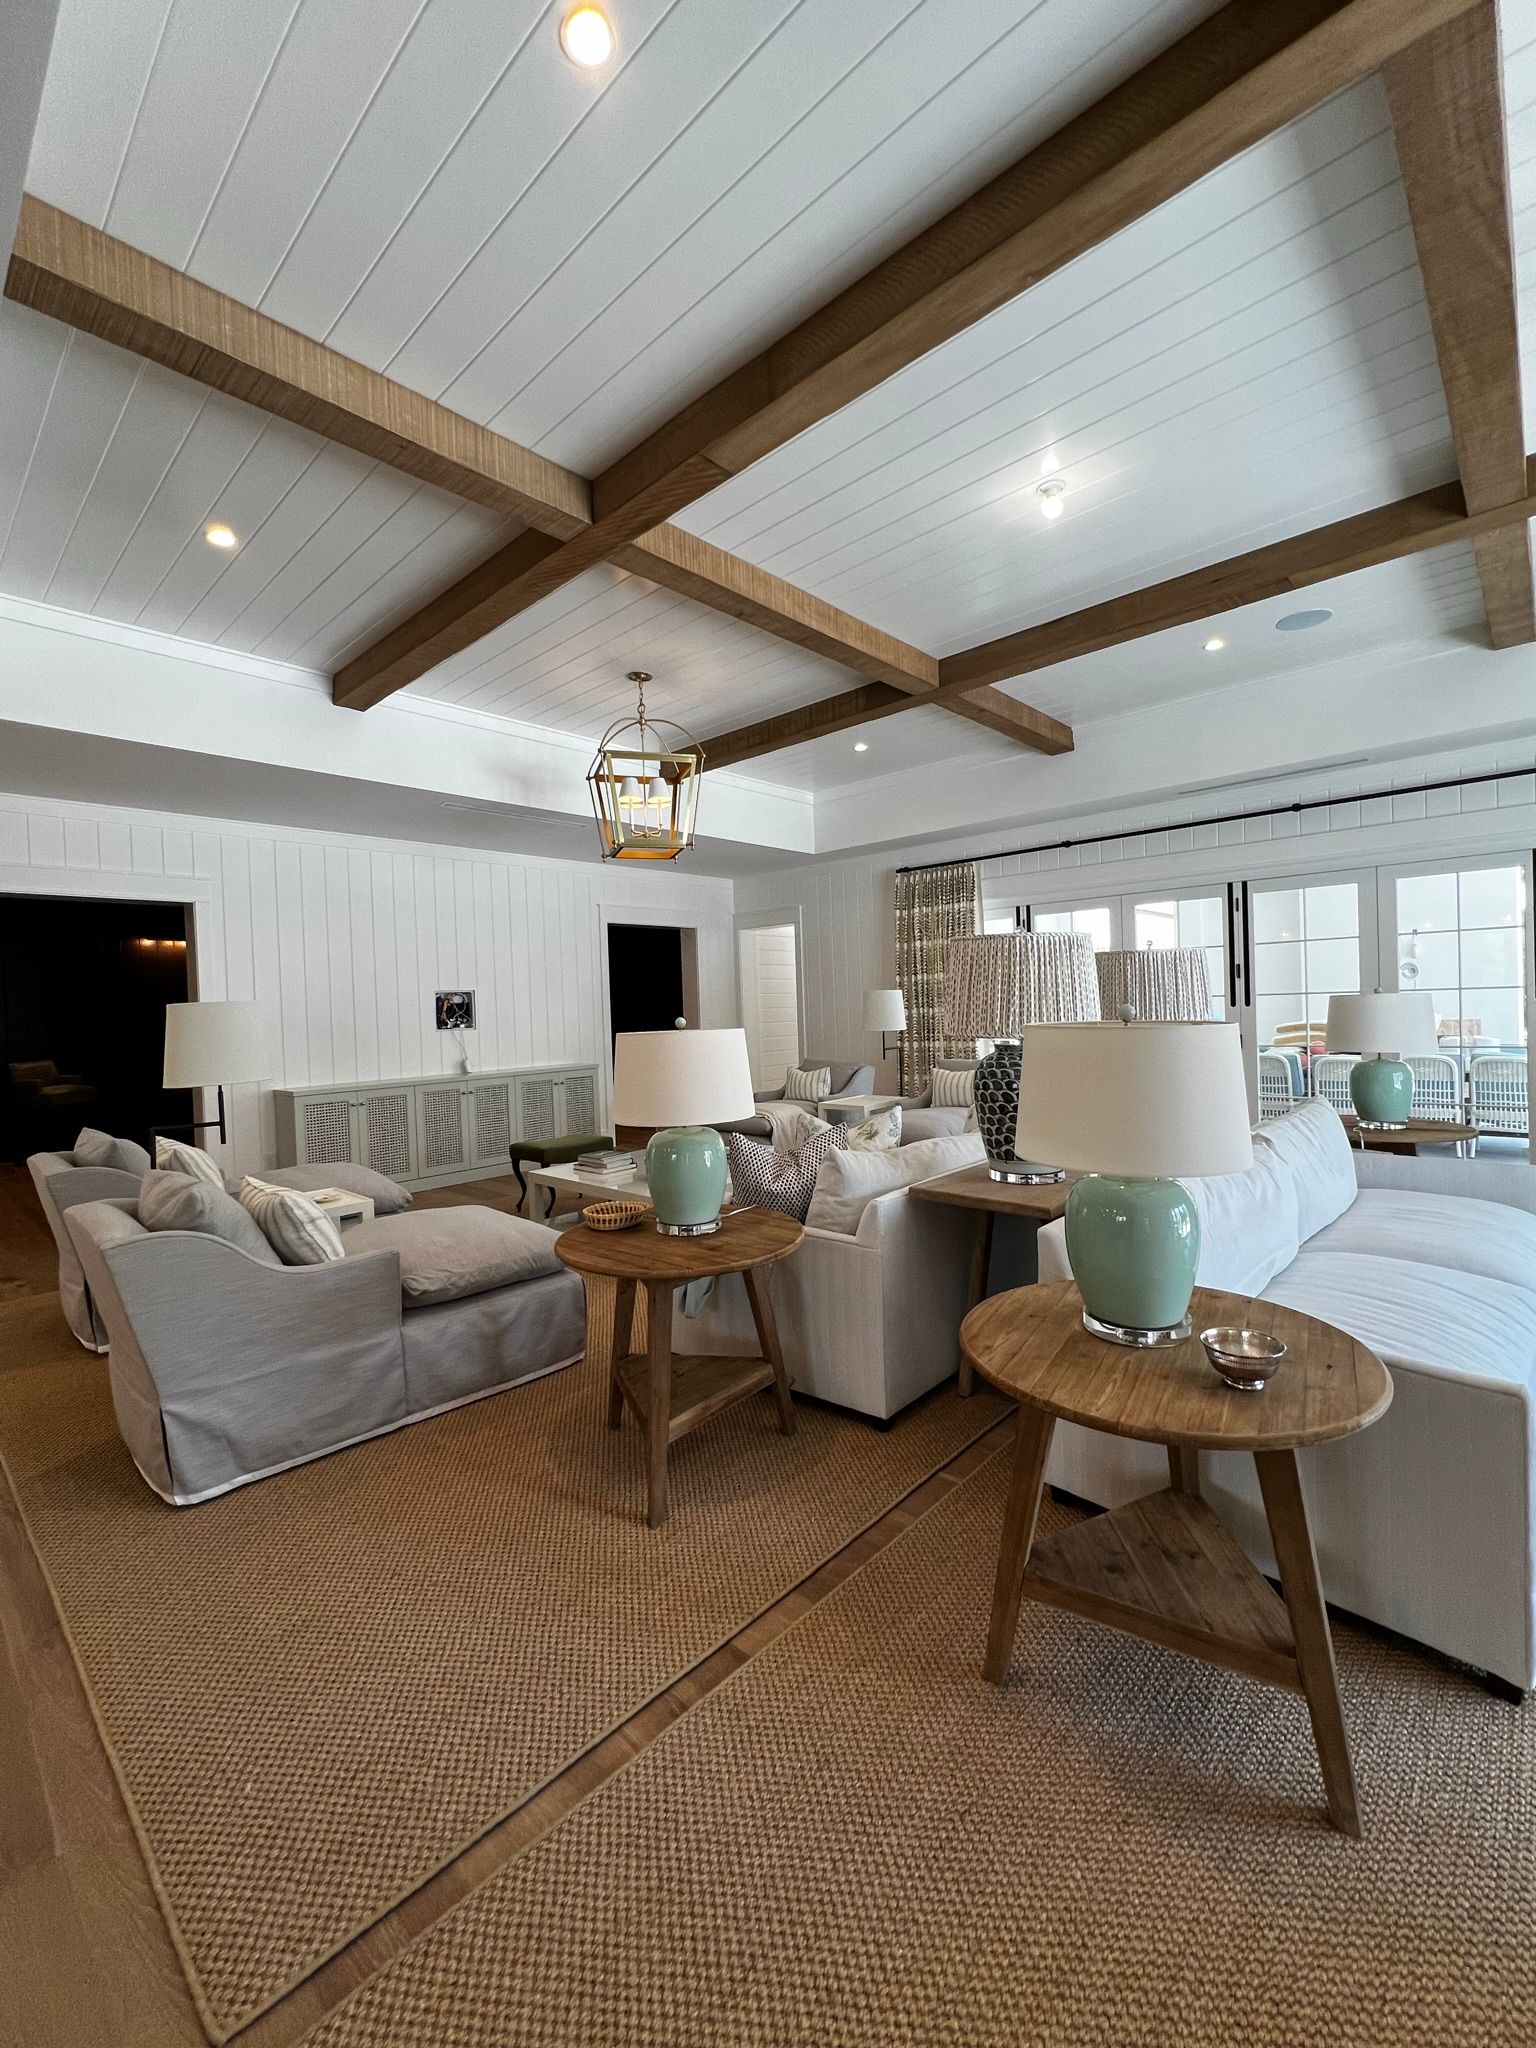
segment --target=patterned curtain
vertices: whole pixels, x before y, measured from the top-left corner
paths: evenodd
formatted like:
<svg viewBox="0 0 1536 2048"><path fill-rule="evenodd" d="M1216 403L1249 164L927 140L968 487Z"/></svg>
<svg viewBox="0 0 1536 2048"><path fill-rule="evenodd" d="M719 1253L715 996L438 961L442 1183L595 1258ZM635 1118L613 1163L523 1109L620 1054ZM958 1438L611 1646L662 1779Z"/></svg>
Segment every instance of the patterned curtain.
<svg viewBox="0 0 1536 2048"><path fill-rule="evenodd" d="M911 1093L926 1088L934 1060L944 1058L975 1058L975 1042L943 1035L943 1012L947 948L953 938L973 934L979 929L980 901L977 870L974 863L959 863L896 875L896 974L906 1002L907 1021L905 1083Z"/></svg>

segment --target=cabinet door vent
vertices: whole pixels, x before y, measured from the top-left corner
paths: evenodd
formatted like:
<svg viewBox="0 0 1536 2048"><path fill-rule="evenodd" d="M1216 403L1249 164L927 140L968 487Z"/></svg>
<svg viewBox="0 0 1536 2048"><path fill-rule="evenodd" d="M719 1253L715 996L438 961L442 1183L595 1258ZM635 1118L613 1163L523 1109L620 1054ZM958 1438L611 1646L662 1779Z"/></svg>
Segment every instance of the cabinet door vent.
<svg viewBox="0 0 1536 2048"><path fill-rule="evenodd" d="M473 1155L475 1164L488 1164L508 1160L511 1134L511 1107L509 1086L504 1080L472 1086L473 1130Z"/></svg>
<svg viewBox="0 0 1536 2048"><path fill-rule="evenodd" d="M597 1130L597 1114L595 1080L591 1074L571 1074L565 1080L565 1132L574 1136Z"/></svg>
<svg viewBox="0 0 1536 2048"><path fill-rule="evenodd" d="M519 1097L521 1136L531 1141L551 1140L560 1135L557 1124L556 1089L553 1080L545 1078L530 1078L519 1084Z"/></svg>
<svg viewBox="0 0 1536 2048"><path fill-rule="evenodd" d="M422 1148L421 1172L432 1173L464 1164L462 1095L459 1086L423 1088L420 1092Z"/></svg>
<svg viewBox="0 0 1536 2048"><path fill-rule="evenodd" d="M394 1094L370 1095L363 1102L365 1163L376 1170L396 1178L410 1178L415 1172L411 1154L411 1096L406 1091Z"/></svg>
<svg viewBox="0 0 1536 2048"><path fill-rule="evenodd" d="M349 1161L352 1157L352 1113L350 1100L333 1098L303 1101L302 1106L303 1155L304 1163L323 1164Z"/></svg>

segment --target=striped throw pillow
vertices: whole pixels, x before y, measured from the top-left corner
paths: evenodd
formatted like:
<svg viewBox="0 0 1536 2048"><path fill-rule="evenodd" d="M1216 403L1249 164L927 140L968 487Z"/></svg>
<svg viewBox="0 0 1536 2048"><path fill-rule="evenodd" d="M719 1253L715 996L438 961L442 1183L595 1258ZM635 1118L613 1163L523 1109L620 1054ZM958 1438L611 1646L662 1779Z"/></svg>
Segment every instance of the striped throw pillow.
<svg viewBox="0 0 1536 2048"><path fill-rule="evenodd" d="M224 1188L223 1176L210 1154L199 1147L191 1146L157 1135L155 1139L155 1170L180 1174Z"/></svg>
<svg viewBox="0 0 1536 2048"><path fill-rule="evenodd" d="M931 1107L969 1107L974 1101L975 1071L935 1067L931 1072L932 1090Z"/></svg>
<svg viewBox="0 0 1536 2048"><path fill-rule="evenodd" d="M847 1149L847 1132L844 1126L823 1125L796 1153L776 1152L772 1146L738 1133L728 1133L726 1139L733 1203L738 1207L756 1207L778 1210L804 1222L810 1203L820 1165L831 1151Z"/></svg>
<svg viewBox="0 0 1536 2048"><path fill-rule="evenodd" d="M308 1195L246 1176L238 1189L239 1201L255 1220L284 1265L314 1265L340 1260L344 1255L339 1227Z"/></svg>
<svg viewBox="0 0 1536 2048"><path fill-rule="evenodd" d="M784 1090L785 1100L817 1102L831 1095L830 1067L825 1066L815 1069L787 1068Z"/></svg>

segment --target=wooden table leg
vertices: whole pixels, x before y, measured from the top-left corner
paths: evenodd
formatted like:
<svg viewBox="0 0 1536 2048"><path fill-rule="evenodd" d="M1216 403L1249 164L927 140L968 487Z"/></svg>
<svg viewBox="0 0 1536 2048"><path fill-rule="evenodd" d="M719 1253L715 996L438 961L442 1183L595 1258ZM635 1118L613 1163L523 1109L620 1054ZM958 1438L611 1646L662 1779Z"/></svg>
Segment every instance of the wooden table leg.
<svg viewBox="0 0 1536 2048"><path fill-rule="evenodd" d="M984 1300L992 1250L996 1217L992 1211L981 1211L978 1215L978 1227L973 1249L970 1272L968 1308L973 1308ZM957 1391L962 1398L968 1398L973 1392L974 1370L970 1360L962 1353L960 1362Z"/></svg>
<svg viewBox="0 0 1536 2048"><path fill-rule="evenodd" d="M647 1477L648 1525L653 1528L661 1526L668 1516L668 1457L671 1411L673 1283L669 1281L647 1281L648 1426L647 1431Z"/></svg>
<svg viewBox="0 0 1536 2048"><path fill-rule="evenodd" d="M1197 1449L1174 1445L1168 1445L1170 1484L1172 1489L1198 1498L1200 1494L1199 1454Z"/></svg>
<svg viewBox="0 0 1536 2048"><path fill-rule="evenodd" d="M769 1290L769 1268L752 1267L745 1270L743 1277L762 1353L774 1372L773 1386L781 1434L792 1435L796 1428L789 1384Z"/></svg>
<svg viewBox="0 0 1536 2048"><path fill-rule="evenodd" d="M616 1430L622 1422L624 1399L618 1373L618 1361L631 1353L635 1286L634 1280L619 1280L614 1283L612 1303L609 1372L608 1427Z"/></svg>
<svg viewBox="0 0 1536 2048"><path fill-rule="evenodd" d="M1020 1405L1011 1474L995 1583L991 1618L983 1668L984 1676L999 1685L1006 1675L1017 1626L1023 1580L1034 1538L1046 1461L1054 1428L1054 1418L1044 1411Z"/></svg>
<svg viewBox="0 0 1536 2048"><path fill-rule="evenodd" d="M1339 1695L1334 1654L1295 1452L1288 1449L1255 1453L1255 1463L1294 1638L1296 1655L1321 1767L1330 1819L1339 1830L1358 1839L1362 1832L1355 1781Z"/></svg>

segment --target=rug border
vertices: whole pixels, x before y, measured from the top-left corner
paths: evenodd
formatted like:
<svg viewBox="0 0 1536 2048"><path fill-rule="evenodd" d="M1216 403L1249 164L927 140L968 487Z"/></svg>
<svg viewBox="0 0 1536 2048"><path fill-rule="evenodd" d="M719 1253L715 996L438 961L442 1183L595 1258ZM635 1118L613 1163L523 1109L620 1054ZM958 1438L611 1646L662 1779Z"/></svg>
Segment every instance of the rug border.
<svg viewBox="0 0 1536 2048"><path fill-rule="evenodd" d="M516 1799L498 1811L429 1868L423 1870L367 1918L354 1924L325 1951L316 1955L302 1971L228 2025L215 2019L177 1916L170 1903L157 1867L152 1839L108 1733L104 1715L53 1578L40 1547L9 1463L0 1450L0 1472L4 1475L22 1529L49 1596L98 1737L129 1818L150 1883L182 1969L197 2014L214 2048L221 2048L281 2002L331 1960L376 1925L638 1713L697 1668L830 1561L971 1448L996 1424L1006 1419L1006 1412L983 1422L939 1464L933 1465L812 1565L801 1578L777 1592L710 1643L708 1647L601 1729ZM440 1922L435 1920L399 1952L403 1955ZM573 1813L604 1787L600 1784L576 1803ZM938 1499L908 1526L915 1527L940 1503ZM373 1971L348 1997L361 1990L379 1971ZM861 1421L855 1411L838 1410L839 1414ZM855 1577L867 1567L861 1564L848 1576ZM936 1393L949 1383L943 1380L929 1393ZM49 1297L22 1297L30 1304ZM106 1359L91 1355L106 1370ZM503 1391L513 1395L519 1390L514 1386ZM479 1883L465 1897L475 1896ZM695 1711L691 1706L679 1721ZM909 1533L903 1529L894 1541ZM800 1617L790 1627L799 1627Z"/></svg>

